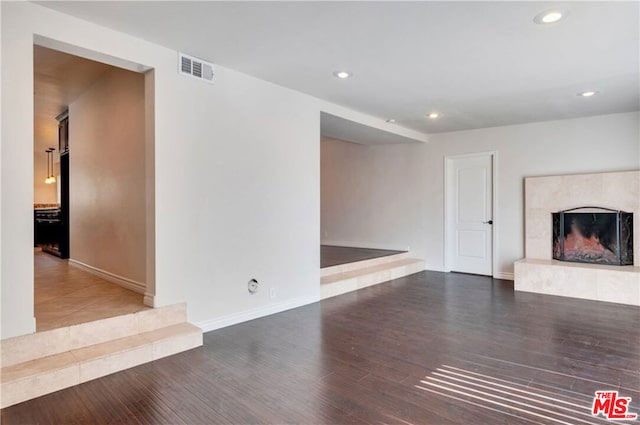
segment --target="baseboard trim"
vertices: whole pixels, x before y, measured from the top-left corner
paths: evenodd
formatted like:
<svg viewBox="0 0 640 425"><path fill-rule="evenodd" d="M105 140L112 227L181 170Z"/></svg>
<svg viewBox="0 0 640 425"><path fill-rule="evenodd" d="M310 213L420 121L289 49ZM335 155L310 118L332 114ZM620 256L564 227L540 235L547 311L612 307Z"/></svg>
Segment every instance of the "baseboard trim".
<svg viewBox="0 0 640 425"><path fill-rule="evenodd" d="M442 265L426 264L425 266L425 270L429 271L444 272L446 271Z"/></svg>
<svg viewBox="0 0 640 425"><path fill-rule="evenodd" d="M497 272L499 273L495 273L492 277L496 279L510 280L513 281L514 279L514 273L512 272ZM445 270L443 266L439 265L428 264L425 266L425 270L429 271L444 272L451 272L446 270Z"/></svg>
<svg viewBox="0 0 640 425"><path fill-rule="evenodd" d="M363 248L376 249L386 250L405 251L410 251L410 246L405 246L390 244L371 243L365 242L350 242L344 241L326 240L321 241L321 245L325 245L343 247Z"/></svg>
<svg viewBox="0 0 640 425"><path fill-rule="evenodd" d="M69 259L69 264L117 285L140 294L145 294L146 286L144 283L138 282L109 272L86 264L73 259Z"/></svg>
<svg viewBox="0 0 640 425"><path fill-rule="evenodd" d="M294 299L277 304L273 304L215 318L194 323L205 332L208 332L248 321L264 317L320 301L320 295L313 295L315 296L303 297Z"/></svg>
<svg viewBox="0 0 640 425"><path fill-rule="evenodd" d="M153 294L145 293L144 295L143 304L149 307L155 308L155 295Z"/></svg>
<svg viewBox="0 0 640 425"><path fill-rule="evenodd" d="M499 273L495 273L493 277L497 279L501 279L514 281L514 273L512 272L497 272Z"/></svg>

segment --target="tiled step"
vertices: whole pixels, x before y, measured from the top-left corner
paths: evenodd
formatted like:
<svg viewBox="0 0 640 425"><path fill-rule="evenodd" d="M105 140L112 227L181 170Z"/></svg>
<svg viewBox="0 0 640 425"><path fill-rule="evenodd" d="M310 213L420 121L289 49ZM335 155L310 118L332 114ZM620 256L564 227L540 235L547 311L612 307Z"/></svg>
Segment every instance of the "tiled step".
<svg viewBox="0 0 640 425"><path fill-rule="evenodd" d="M346 293L384 282L402 277L425 270L425 261L413 258L404 258L390 262L386 262L356 269L326 275L321 277L321 299L328 298Z"/></svg>
<svg viewBox="0 0 640 425"><path fill-rule="evenodd" d="M202 345L202 330L186 322L186 308L184 304L180 304L54 330L3 340L2 345L1 397L0 404L2 408L132 367L197 347Z"/></svg>
<svg viewBox="0 0 640 425"><path fill-rule="evenodd" d="M407 258L410 253L407 252L396 254L364 260L322 268L320 273L321 277L365 268L392 262Z"/></svg>

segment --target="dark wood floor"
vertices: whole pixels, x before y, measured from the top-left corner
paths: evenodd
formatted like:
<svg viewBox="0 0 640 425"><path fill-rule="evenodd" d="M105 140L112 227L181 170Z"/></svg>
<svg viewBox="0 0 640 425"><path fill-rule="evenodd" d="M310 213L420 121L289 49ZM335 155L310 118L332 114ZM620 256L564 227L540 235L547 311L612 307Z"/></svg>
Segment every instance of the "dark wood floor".
<svg viewBox="0 0 640 425"><path fill-rule="evenodd" d="M606 423L601 417L592 417L589 412L595 390L619 390L622 396L632 397L632 411L637 412L640 401L640 308L526 293L514 293L511 282L476 276L424 272L293 310L205 334L205 346L112 375L2 410L2 425L21 424L121 423L126 424L377 424L559 424Z"/></svg>
<svg viewBox="0 0 640 425"><path fill-rule="evenodd" d="M381 257L403 253L404 251L385 250L379 249L346 247L325 245L321 245L321 268L331 267L332 266L354 262Z"/></svg>

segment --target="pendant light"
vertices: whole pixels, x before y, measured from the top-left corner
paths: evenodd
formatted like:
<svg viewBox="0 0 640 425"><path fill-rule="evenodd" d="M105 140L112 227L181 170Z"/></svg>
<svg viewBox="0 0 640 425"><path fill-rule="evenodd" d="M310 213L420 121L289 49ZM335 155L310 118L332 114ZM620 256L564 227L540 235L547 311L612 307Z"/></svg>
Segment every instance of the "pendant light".
<svg viewBox="0 0 640 425"><path fill-rule="evenodd" d="M47 176L45 180L46 185L51 183L50 178L50 153L51 153L50 149L48 149L45 151L47 155Z"/></svg>
<svg viewBox="0 0 640 425"><path fill-rule="evenodd" d="M53 151L55 151L55 148L49 148L45 151L47 154L47 178L45 179L45 183L48 184L56 183L56 178L53 174L54 169L53 158Z"/></svg>
<svg viewBox="0 0 640 425"><path fill-rule="evenodd" d="M57 149L53 148L50 148L51 152L50 156L51 160L51 173L50 180L51 178L51 183L56 183L57 180L54 174L54 161L53 152Z"/></svg>

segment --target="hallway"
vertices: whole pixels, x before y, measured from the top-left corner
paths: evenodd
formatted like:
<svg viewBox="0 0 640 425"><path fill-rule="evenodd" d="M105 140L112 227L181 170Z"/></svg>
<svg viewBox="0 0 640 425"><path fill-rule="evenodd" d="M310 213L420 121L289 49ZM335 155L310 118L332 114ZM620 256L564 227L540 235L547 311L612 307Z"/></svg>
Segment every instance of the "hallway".
<svg viewBox="0 0 640 425"><path fill-rule="evenodd" d="M36 326L36 331L39 332L80 323L126 314L148 309L143 303L143 295L131 291L71 265L67 261L34 249L34 290Z"/></svg>

